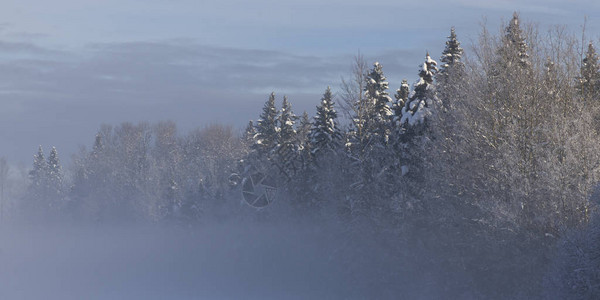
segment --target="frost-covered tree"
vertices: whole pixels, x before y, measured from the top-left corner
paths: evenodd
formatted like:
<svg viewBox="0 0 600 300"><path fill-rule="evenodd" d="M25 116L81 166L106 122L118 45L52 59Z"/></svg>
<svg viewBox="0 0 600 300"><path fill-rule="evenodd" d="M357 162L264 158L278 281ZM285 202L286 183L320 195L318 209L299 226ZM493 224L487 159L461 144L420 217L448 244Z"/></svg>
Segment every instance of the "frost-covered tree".
<svg viewBox="0 0 600 300"><path fill-rule="evenodd" d="M49 192L48 191L49 184L48 173L48 163L45 158L42 146L39 146L37 154L34 154L33 167L29 172L29 178L31 181L24 198L24 200L21 204L24 213L29 217L35 216L35 218L39 218L45 215L49 206L48 199Z"/></svg>
<svg viewBox="0 0 600 300"><path fill-rule="evenodd" d="M443 74L450 68L457 65L462 65L461 59L463 54L463 50L460 46L460 42L457 40L457 36L455 32L455 28L453 26L451 29L450 36L448 36L448 40L446 42L446 46L442 54L440 74Z"/></svg>
<svg viewBox="0 0 600 300"><path fill-rule="evenodd" d="M311 160L311 145L309 135L311 130L312 124L309 117L308 112L304 111L301 117L298 125L296 131L297 142L299 154L300 164L303 169L307 167Z"/></svg>
<svg viewBox="0 0 600 300"><path fill-rule="evenodd" d="M403 79L400 87L396 92L395 97L396 100L392 107L393 111L390 143L393 150L393 157L398 158L392 162L392 166L397 173L402 174L402 170L403 158L406 154L406 143L407 141L405 131L406 129L403 123L401 122L404 109L409 98L410 92L410 87L406 79Z"/></svg>
<svg viewBox="0 0 600 300"><path fill-rule="evenodd" d="M242 137L242 141L245 147L246 146L249 150L255 142L255 138L257 133L256 128L252 120L250 120L247 125L245 129Z"/></svg>
<svg viewBox="0 0 600 300"><path fill-rule="evenodd" d="M599 101L598 97L600 93L600 66L595 48L591 42L590 43L581 64L580 75L577 79L577 88L580 94L583 98L585 102L590 103L593 101Z"/></svg>
<svg viewBox="0 0 600 300"><path fill-rule="evenodd" d="M465 70L462 60L463 51L457 38L454 27L453 26L446 42L446 46L442 54L440 70L435 76L436 82L436 90L441 103L441 107L442 111L446 112L451 109L452 102L460 101L460 98L464 98L464 86L461 84L463 79Z"/></svg>
<svg viewBox="0 0 600 300"><path fill-rule="evenodd" d="M292 110L291 103L288 101L286 96L284 96L281 111L277 121L279 129L277 136L277 143L275 149L276 163L281 172L290 177L298 171L298 148L295 124L297 117Z"/></svg>
<svg viewBox="0 0 600 300"><path fill-rule="evenodd" d="M45 190L48 180L47 176L48 172L48 164L45 158L43 150L41 144L36 155L34 155L33 166L32 170L29 173L29 177L31 181L32 187L35 191L41 191Z"/></svg>
<svg viewBox="0 0 600 300"><path fill-rule="evenodd" d="M38 217L45 217L50 216L49 212L56 212L60 208L60 204L63 180L62 171L56 149L53 147L47 160L45 159L42 147L40 146L37 153L34 157L33 167L29 174L31 181L28 191L27 200L25 206L29 213L39 214Z"/></svg>
<svg viewBox="0 0 600 300"><path fill-rule="evenodd" d="M309 137L311 146L311 153L315 156L322 152L335 151L341 143L341 134L337 119L337 113L334 108L333 96L330 87L327 87L320 104L317 108L317 112L313 122Z"/></svg>
<svg viewBox="0 0 600 300"><path fill-rule="evenodd" d="M520 25L520 19L518 13L515 12L511 20L505 30L505 34L501 41L502 44L498 50L500 56L505 67L509 68L517 65L523 68L531 66L526 39Z"/></svg>
<svg viewBox="0 0 600 300"><path fill-rule="evenodd" d="M379 137L383 143L387 143L390 127L389 120L393 113L389 105L392 100L387 91L388 87L388 83L386 78L383 73L382 65L377 62L375 62L371 71L367 74L365 88L365 98L370 107L367 120L366 121L366 128L371 134Z"/></svg>
<svg viewBox="0 0 600 300"><path fill-rule="evenodd" d="M113 175L117 166L113 164L115 159L110 156L110 147L105 140L106 135L110 132L108 126L103 126L104 131L100 131L96 134L92 148L89 152L85 149L81 149L81 152L73 157L74 169L72 176L72 185L69 194L74 201L75 207L71 207L73 213L82 217L100 219L103 214L109 200L110 191L114 191L116 188L115 180Z"/></svg>
<svg viewBox="0 0 600 300"><path fill-rule="evenodd" d="M488 54L481 56L487 60L484 66L486 74L485 82L488 86L482 91L489 95L489 103L494 106L493 127L495 132L491 135L492 143L496 144L506 141L505 134L510 131L509 127L518 127L514 130L522 130L527 127L531 128L535 127L534 123L539 121L538 116L531 115L537 112L538 103L533 103L537 100L532 65L529 55L527 51L529 47L526 41L526 36L521 26L519 16L516 12L505 28L504 33L499 39L495 46L490 46L492 54ZM520 143L526 143L530 138L531 132L520 132ZM527 145L520 145L524 149Z"/></svg>
<svg viewBox="0 0 600 300"><path fill-rule="evenodd" d="M425 123L427 117L431 116L434 106L434 102L437 101L435 91L433 84L434 76L437 71L437 62L432 59L428 52L424 62L421 66L419 72L419 78L413 85L413 91L403 109L401 123L406 124L410 127Z"/></svg>
<svg viewBox="0 0 600 300"><path fill-rule="evenodd" d="M63 184L63 176L62 169L56 148L52 147L51 151L48 157L48 162L47 167L48 176L47 174L49 189L53 193L52 197L57 197L61 195Z"/></svg>
<svg viewBox="0 0 600 300"><path fill-rule="evenodd" d="M256 125L256 130L255 141L252 149L255 150L259 156L268 156L272 152L276 145L279 128L278 127L278 112L275 106L275 94L273 91L269 97L263 108L263 111Z"/></svg>
<svg viewBox="0 0 600 300"><path fill-rule="evenodd" d="M392 107L394 115L393 116L395 126L399 126L402 118L402 112L408 99L410 92L410 88L408 83L406 79L403 79L400 87L396 92L395 97L396 101L394 103Z"/></svg>
<svg viewBox="0 0 600 300"><path fill-rule="evenodd" d="M291 103L288 101L287 96L284 96L283 99L281 111L279 115L278 123L279 125L278 144L283 145L288 145L293 144L296 137L295 123L298 118L292 111Z"/></svg>
<svg viewBox="0 0 600 300"><path fill-rule="evenodd" d="M376 62L371 70L366 74L363 95L360 101L355 103L353 111L352 122L346 145L349 149L360 156L374 147L386 146L388 142L391 126L391 121L392 111L388 103L392 101L387 91L388 85L382 69L382 65Z"/></svg>
<svg viewBox="0 0 600 300"><path fill-rule="evenodd" d="M304 111L301 117L296 130L297 132L297 136L298 144L301 148L305 148L307 143L309 143L309 136L311 129L312 124L311 123L308 113Z"/></svg>

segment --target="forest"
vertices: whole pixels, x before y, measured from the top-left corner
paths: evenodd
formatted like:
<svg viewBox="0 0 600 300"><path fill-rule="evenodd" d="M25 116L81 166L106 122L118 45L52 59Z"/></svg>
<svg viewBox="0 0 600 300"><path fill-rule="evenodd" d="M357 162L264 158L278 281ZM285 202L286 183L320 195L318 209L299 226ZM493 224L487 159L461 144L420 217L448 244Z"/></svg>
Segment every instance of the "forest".
<svg viewBox="0 0 600 300"><path fill-rule="evenodd" d="M369 62L356 54L348 76L324 89L321 99L315 99L316 114L294 113L291 99L272 92L243 131L226 124L214 124L181 134L174 122L104 125L67 164L62 164L56 148L34 150L33 165L18 178L9 178L6 161L0 162L1 223L37 224L166 224L190 230L231 222L289 230L301 239L313 230L326 232L321 250L297 250L293 253L327 253L329 263L343 267L345 292L336 295L341 298L398 299L402 298L531 299L596 299L600 297L600 221L598 217L600 166L600 64L594 42L561 26L543 29L523 22L517 12L498 30L484 27L465 51L454 28L450 29L442 54L424 52L423 62L415 62L415 78L389 85L382 64ZM277 231L274 238L294 245L283 231ZM14 186L5 196L6 183Z"/></svg>

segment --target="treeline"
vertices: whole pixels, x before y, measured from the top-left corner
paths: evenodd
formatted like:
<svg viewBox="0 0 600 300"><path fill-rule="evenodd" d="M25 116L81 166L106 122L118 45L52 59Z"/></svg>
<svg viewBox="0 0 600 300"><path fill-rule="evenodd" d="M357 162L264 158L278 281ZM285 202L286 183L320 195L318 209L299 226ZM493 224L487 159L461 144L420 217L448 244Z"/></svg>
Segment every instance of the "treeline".
<svg viewBox="0 0 600 300"><path fill-rule="evenodd" d="M73 164L70 170L62 170L55 147L46 160L41 147L35 156L33 168L29 173L31 184L22 200L21 211L25 217L58 219L63 218L103 222L134 220L140 221L179 220L187 222L198 220L207 208L217 206L234 193L228 183L228 178L245 152L238 136L230 126L213 125L193 131L184 137L179 135L173 122L163 122L153 125L124 123L115 127L104 125L97 134L91 149L82 148L73 158Z"/></svg>
<svg viewBox="0 0 600 300"><path fill-rule="evenodd" d="M341 89L336 95L327 87L313 117L295 115L286 96L278 110L274 93L270 95L256 123L251 121L241 137L229 126L213 125L181 137L172 123L105 126L97 133L92 149L83 149L74 158L73 169L63 175L55 148L45 160L42 148L35 157L30 186L21 203L25 211L42 215L67 216L90 220L136 219L194 222L209 216L243 214L248 208L242 201L242 184L255 173L269 176L278 188L277 199L297 215L340 220L360 232L364 220L379 231L393 232L395 237L437 257L430 264L463 271L472 277L471 287L452 283L452 278L443 278L456 295L472 288L494 292L497 297L538 294L552 244L569 229L583 227L594 217L595 205L588 200L600 176L600 65L593 43L583 45L560 26L541 34L536 27L522 25L516 13L498 36L484 29L467 57L452 28L439 64L427 53L412 87L404 79L392 95L381 64L375 63L370 69L360 56L354 61L352 76L342 82ZM593 291L593 285L578 287L578 291ZM335 106L349 119L342 123ZM259 211L277 210L273 204Z"/></svg>

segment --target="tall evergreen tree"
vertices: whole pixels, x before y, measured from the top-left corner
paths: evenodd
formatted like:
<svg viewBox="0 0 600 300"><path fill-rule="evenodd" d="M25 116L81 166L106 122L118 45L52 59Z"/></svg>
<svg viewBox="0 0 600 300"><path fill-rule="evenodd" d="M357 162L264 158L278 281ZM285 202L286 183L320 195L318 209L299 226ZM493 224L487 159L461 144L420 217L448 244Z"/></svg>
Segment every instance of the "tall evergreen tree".
<svg viewBox="0 0 600 300"><path fill-rule="evenodd" d="M298 171L297 160L297 155L298 151L296 131L294 127L297 117L293 112L290 104L286 96L284 96L281 111L278 120L279 128L276 148L277 164L281 171L290 176Z"/></svg>
<svg viewBox="0 0 600 300"><path fill-rule="evenodd" d="M579 92L585 101L588 102L594 98L597 97L600 92L600 67L597 54L595 48L591 42L590 42L584 58L583 58L580 71L580 75L577 79L577 88ZM593 100L599 100L598 98Z"/></svg>
<svg viewBox="0 0 600 300"><path fill-rule="evenodd" d="M302 148L306 148L307 144L309 141L309 136L312 125L308 114L305 110L300 118L299 124L297 128L297 137L298 143L301 147Z"/></svg>
<svg viewBox="0 0 600 300"><path fill-rule="evenodd" d="M275 106L275 95L273 91L269 97L263 108L263 111L256 125L256 133L253 148L260 157L268 157L271 153L276 145L277 141L278 130L277 122L278 112Z"/></svg>
<svg viewBox="0 0 600 300"><path fill-rule="evenodd" d="M495 106L494 109L496 116L494 116L493 125L495 132L492 136L493 144L504 139L501 137L508 126L515 123L519 127L526 128L527 124L534 120L534 116L527 116L528 108L532 106L538 106L531 102L536 99L533 87L532 67L527 51L528 47L526 41L523 31L520 26L520 22L519 15L515 12L513 17L505 28L505 33L500 40L500 44L496 50L495 58L489 67L486 80L487 84L486 91L491 97L490 102Z"/></svg>
<svg viewBox="0 0 600 300"><path fill-rule="evenodd" d="M52 147L51 151L48 157L48 176L50 184L57 187L62 185L63 181L62 166L61 168L60 162L56 148Z"/></svg>
<svg viewBox="0 0 600 300"><path fill-rule="evenodd" d="M48 189L47 191L49 199L47 199L53 203L50 204L56 208L61 203L55 203L61 200L63 189L63 174L62 169L56 148L52 147L51 151L48 157L48 170L47 168Z"/></svg>
<svg viewBox="0 0 600 300"><path fill-rule="evenodd" d="M446 42L446 46L442 54L440 70L436 75L436 90L442 105L442 111L447 112L450 108L452 102L461 98L462 98L461 91L463 87L460 84L464 76L464 65L461 60L463 54L463 50L460 46L460 43L457 39L454 27L453 26Z"/></svg>
<svg viewBox="0 0 600 300"><path fill-rule="evenodd" d="M373 134L380 137L385 142L387 142L389 133L390 126L389 122L392 112L389 104L392 100L387 91L388 87L388 83L382 69L382 65L377 62L375 62L371 71L366 76L365 97L370 107L367 114L368 118L366 121L367 129Z"/></svg>
<svg viewBox="0 0 600 300"><path fill-rule="evenodd" d="M305 110L300 118L299 124L297 128L297 133L296 135L299 154L300 164L303 169L307 167L311 160L311 146L309 136L311 129L312 125L307 112Z"/></svg>
<svg viewBox="0 0 600 300"><path fill-rule="evenodd" d="M327 88L321 100L321 104L317 108L317 113L314 119L310 134L311 153L317 156L319 152L336 150L340 144L342 136L337 121L337 113L334 108L333 98L330 87Z"/></svg>
<svg viewBox="0 0 600 300"><path fill-rule="evenodd" d="M242 140L245 146L249 148L255 143L255 139L256 135L257 134L256 129L252 120L250 120L247 125L243 134Z"/></svg>
<svg viewBox="0 0 600 300"><path fill-rule="evenodd" d="M104 151L104 143L101 134L98 132L95 137L94 143L92 149L88 154L86 150L74 157L75 171L72 177L72 187L70 192L73 198L82 199L94 191L103 187L108 184L101 178L104 169L102 163L106 163L105 157L103 157Z"/></svg>
<svg viewBox="0 0 600 300"><path fill-rule="evenodd" d="M433 82L434 76L437 71L437 62L432 59L427 52L425 61L421 66L419 73L419 80L416 81L413 86L413 91L402 112L402 116L401 123L411 126L424 123L427 117L431 115L434 101L436 101L436 97Z"/></svg>
<svg viewBox="0 0 600 300"><path fill-rule="evenodd" d="M448 69L458 65L462 65L461 59L463 54L463 50L460 46L460 42L457 40L457 36L455 32L455 28L453 26L451 29L450 36L448 36L448 40L446 42L446 46L442 54L441 62L443 63L440 70L440 74L444 74Z"/></svg>
<svg viewBox="0 0 600 300"><path fill-rule="evenodd" d="M104 143L102 137L103 136L99 133L97 133L95 137L92 153L99 153L103 151L104 147Z"/></svg>
<svg viewBox="0 0 600 300"><path fill-rule="evenodd" d="M394 103L392 107L394 113L393 117L394 119L394 123L399 123L402 118L402 112L408 99L410 92L410 88L408 83L406 79L403 79L400 87L396 92L395 97L396 101Z"/></svg>
<svg viewBox="0 0 600 300"><path fill-rule="evenodd" d="M518 13L515 12L511 20L505 30L505 34L502 40L502 44L498 51L500 55L507 67L510 67L514 65L518 65L522 67L530 67L531 65L529 58L527 43L520 25L520 21Z"/></svg>
<svg viewBox="0 0 600 300"><path fill-rule="evenodd" d="M45 158L41 144L36 155L34 155L33 168L29 173L29 177L30 177L33 190L36 194L45 191L48 181L47 175L48 173L48 164Z"/></svg>

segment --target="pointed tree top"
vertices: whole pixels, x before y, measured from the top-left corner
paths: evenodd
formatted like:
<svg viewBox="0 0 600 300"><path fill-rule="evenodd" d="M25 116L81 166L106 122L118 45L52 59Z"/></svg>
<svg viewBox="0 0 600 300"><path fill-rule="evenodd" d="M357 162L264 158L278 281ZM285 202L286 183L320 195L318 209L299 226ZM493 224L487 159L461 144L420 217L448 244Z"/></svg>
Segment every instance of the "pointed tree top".
<svg viewBox="0 0 600 300"><path fill-rule="evenodd" d="M595 48L592 41L589 41L588 46L588 53L593 53L595 52Z"/></svg>

